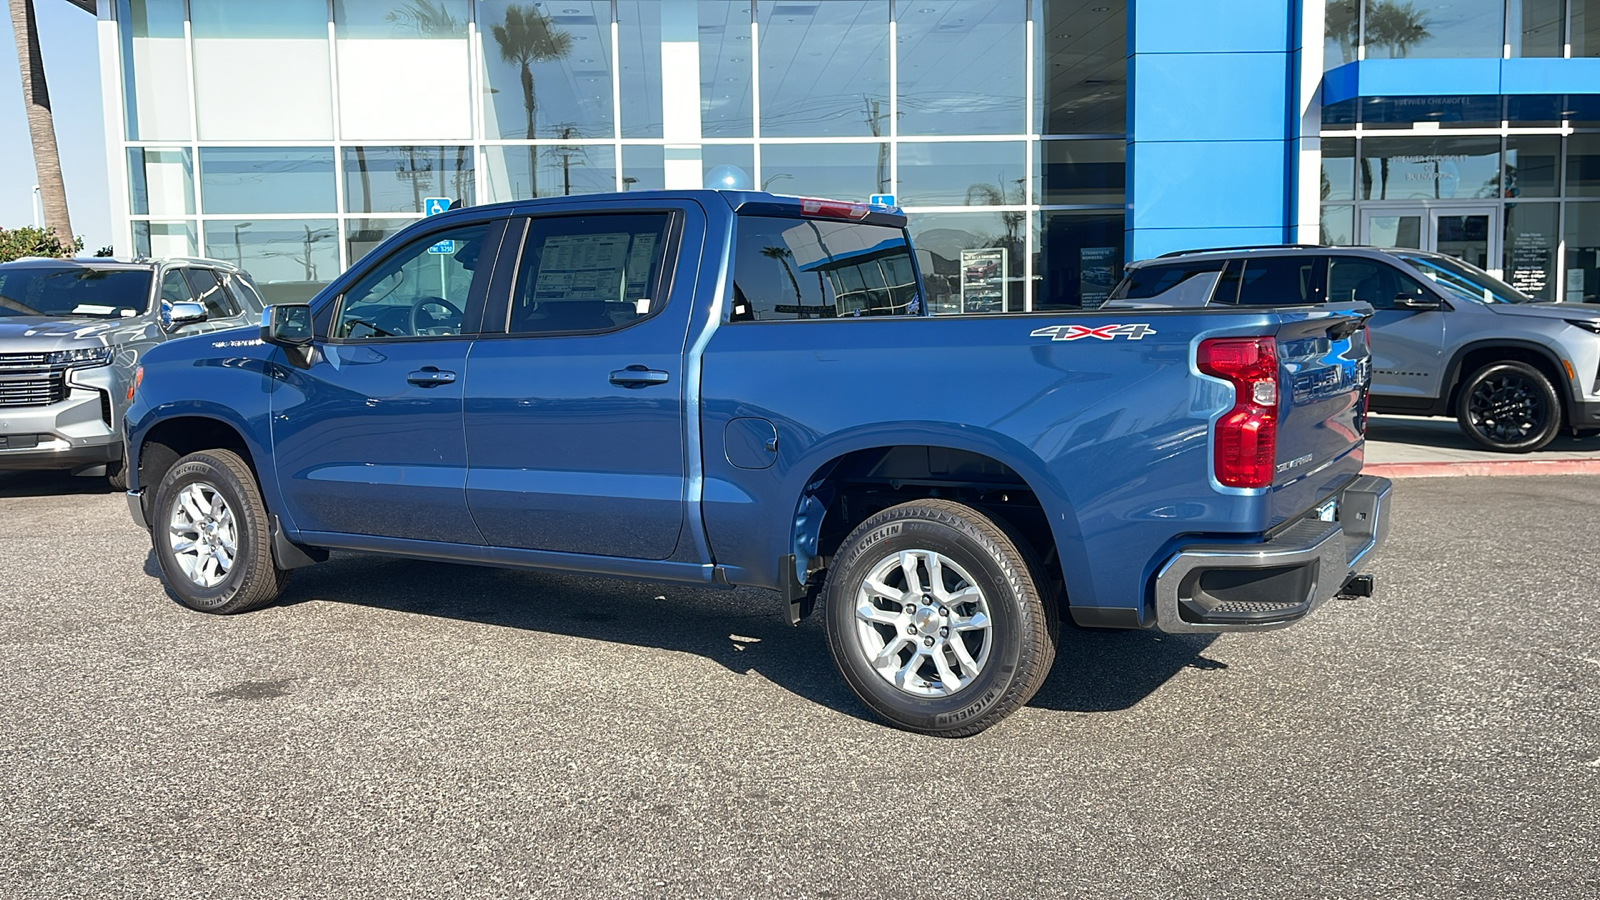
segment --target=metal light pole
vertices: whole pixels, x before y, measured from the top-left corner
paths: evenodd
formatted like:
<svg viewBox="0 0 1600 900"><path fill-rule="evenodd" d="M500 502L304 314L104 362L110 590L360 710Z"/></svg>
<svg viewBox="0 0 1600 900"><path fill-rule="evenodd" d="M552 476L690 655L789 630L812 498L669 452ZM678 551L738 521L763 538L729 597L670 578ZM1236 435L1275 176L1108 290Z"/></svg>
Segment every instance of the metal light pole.
<svg viewBox="0 0 1600 900"><path fill-rule="evenodd" d="M240 230L251 226L253 222L242 222L237 224L233 227L234 233L234 239L236 254L236 265L242 269L242 251L240 237Z"/></svg>
<svg viewBox="0 0 1600 900"><path fill-rule="evenodd" d="M43 211L42 194L40 185L35 184L32 189L33 211L33 223L35 228L43 229Z"/></svg>

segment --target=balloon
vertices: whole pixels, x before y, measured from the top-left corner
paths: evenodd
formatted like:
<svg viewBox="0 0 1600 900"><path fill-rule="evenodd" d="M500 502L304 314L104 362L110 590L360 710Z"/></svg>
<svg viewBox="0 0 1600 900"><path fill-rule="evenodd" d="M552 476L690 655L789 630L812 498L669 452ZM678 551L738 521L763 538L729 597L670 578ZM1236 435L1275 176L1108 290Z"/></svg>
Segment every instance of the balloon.
<svg viewBox="0 0 1600 900"><path fill-rule="evenodd" d="M732 190L750 190L752 185L750 176L740 167L731 165L720 165L707 172L705 179L705 187L709 189Z"/></svg>

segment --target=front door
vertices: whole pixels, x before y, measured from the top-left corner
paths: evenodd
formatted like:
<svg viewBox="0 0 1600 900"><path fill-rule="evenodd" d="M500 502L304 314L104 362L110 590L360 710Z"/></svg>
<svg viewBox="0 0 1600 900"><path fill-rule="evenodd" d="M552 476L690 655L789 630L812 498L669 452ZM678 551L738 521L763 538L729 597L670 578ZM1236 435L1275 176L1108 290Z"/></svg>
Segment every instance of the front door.
<svg viewBox="0 0 1600 900"><path fill-rule="evenodd" d="M483 543L465 504L466 446L462 424L464 375L502 222L456 225L428 233L377 259L338 301L326 334L314 344L308 365L295 365L280 349L277 361L282 384L274 396L272 432L280 486L298 530L473 544Z"/></svg>
<svg viewBox="0 0 1600 900"><path fill-rule="evenodd" d="M1458 258L1499 277L1501 273L1500 252L1500 209L1490 205L1430 205L1421 206L1365 207L1362 212L1359 243L1371 246L1428 250Z"/></svg>
<svg viewBox="0 0 1600 900"><path fill-rule="evenodd" d="M466 493L472 514L490 546L654 560L672 557L684 527L687 488L684 357L704 218L685 210L539 216L528 219L513 279L503 281L498 267L483 335L470 353L465 422L470 468ZM508 234L503 259L513 259L516 239Z"/></svg>

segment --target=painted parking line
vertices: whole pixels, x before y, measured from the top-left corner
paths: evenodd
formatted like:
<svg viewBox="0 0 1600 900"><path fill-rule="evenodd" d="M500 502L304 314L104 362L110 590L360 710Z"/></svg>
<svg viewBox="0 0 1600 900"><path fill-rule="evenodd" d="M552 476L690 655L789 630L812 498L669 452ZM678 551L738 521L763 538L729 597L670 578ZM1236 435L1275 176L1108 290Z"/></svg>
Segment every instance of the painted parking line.
<svg viewBox="0 0 1600 900"><path fill-rule="evenodd" d="M1590 474L1600 475L1600 459L1555 459L1472 461L1445 461L1410 463L1380 463L1363 466L1362 473L1391 478L1418 477L1555 475Z"/></svg>

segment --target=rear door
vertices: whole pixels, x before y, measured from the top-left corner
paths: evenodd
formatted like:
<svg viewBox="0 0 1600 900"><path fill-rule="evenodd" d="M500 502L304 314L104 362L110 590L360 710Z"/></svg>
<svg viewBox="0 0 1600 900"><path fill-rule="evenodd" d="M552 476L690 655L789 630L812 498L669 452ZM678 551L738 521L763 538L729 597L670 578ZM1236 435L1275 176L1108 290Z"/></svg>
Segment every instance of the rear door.
<svg viewBox="0 0 1600 900"><path fill-rule="evenodd" d="M485 332L473 348L468 368L465 426L470 465L466 494L473 517L490 546L656 560L672 556L684 526L687 477L685 441L685 345L695 297L695 276L705 230L704 214L695 206L675 210L643 208L606 213L552 213L517 222L507 241L508 278L496 276Z"/></svg>

